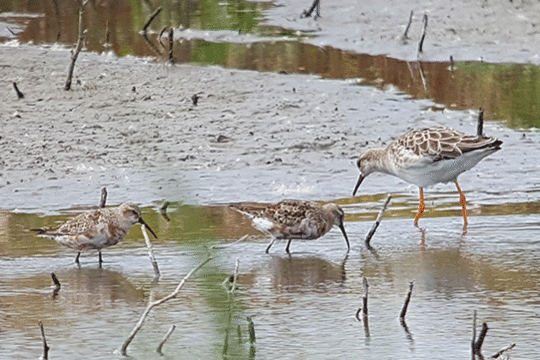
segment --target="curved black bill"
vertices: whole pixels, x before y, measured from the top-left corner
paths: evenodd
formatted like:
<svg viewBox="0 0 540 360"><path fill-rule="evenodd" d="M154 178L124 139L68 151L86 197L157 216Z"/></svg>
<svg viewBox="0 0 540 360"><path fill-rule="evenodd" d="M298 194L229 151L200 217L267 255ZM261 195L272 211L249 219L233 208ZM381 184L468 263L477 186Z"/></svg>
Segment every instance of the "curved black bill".
<svg viewBox="0 0 540 360"><path fill-rule="evenodd" d="M361 174L360 175L356 184L354 188L352 196L353 195L354 197L358 189L365 177Z"/></svg>
<svg viewBox="0 0 540 360"><path fill-rule="evenodd" d="M343 223L342 222L339 226L339 227L343 234L346 242L347 244L348 250L350 250L350 244L346 233L345 230Z"/></svg>
<svg viewBox="0 0 540 360"><path fill-rule="evenodd" d="M139 223L143 225L145 225L145 226L156 239L157 239L157 235L155 233L150 227L147 223L145 223L143 219L141 218L143 217L139 218Z"/></svg>

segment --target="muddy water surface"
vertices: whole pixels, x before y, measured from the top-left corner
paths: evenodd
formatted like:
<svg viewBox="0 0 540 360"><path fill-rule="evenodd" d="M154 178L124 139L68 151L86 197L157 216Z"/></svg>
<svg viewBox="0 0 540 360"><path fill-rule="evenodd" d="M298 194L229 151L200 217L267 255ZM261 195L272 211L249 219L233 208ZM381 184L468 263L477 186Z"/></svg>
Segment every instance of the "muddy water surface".
<svg viewBox="0 0 540 360"><path fill-rule="evenodd" d="M148 208L143 214L158 234L159 241L154 241L155 251L163 276L158 283L153 283L153 273L139 228L134 227L124 243L104 251L104 268L98 269L96 253L83 254L81 269L74 266L74 251L58 247L53 241L37 238L23 229L52 224L65 216L41 218L29 215L2 213L3 230L0 236L2 273L0 303L2 356L6 358L31 358L42 352L37 321L43 321L53 358L114 358L113 351L121 345L150 299L159 298L171 292L184 274L207 255L207 246L251 233L253 238L213 253L219 256L185 286L178 298L153 310L145 325L128 350L134 358L160 358L153 351L172 323L178 327L164 348L165 358L219 358L226 353L235 358L391 358L413 359L426 358L469 357L473 310L477 310L479 322L487 322L490 328L483 352L488 355L513 342L517 343L514 355L519 358L535 358L537 351L536 331L540 325L538 297L540 277L537 265L540 260L536 228L540 219L538 215L485 216L476 218L465 235L460 231L461 219L451 217L424 219L424 233L413 227L411 219L391 218L384 221L372 241L376 253L369 252L362 246L362 239L370 226L369 222L347 221L345 226L354 246L348 255L341 235L337 229L317 241L291 243L292 256L285 255L283 242L275 244L270 254L264 254L266 242L236 213L225 207L202 208L180 207L169 211L170 223ZM363 276L369 280L369 322L358 322L354 315L361 304ZM233 272L236 259L240 260L238 288L232 305L221 283ZM399 321L398 316L411 280L415 287L404 327ZM257 343L253 348L249 344L247 315L254 318ZM51 286L50 272L55 272L63 285L56 296Z"/></svg>

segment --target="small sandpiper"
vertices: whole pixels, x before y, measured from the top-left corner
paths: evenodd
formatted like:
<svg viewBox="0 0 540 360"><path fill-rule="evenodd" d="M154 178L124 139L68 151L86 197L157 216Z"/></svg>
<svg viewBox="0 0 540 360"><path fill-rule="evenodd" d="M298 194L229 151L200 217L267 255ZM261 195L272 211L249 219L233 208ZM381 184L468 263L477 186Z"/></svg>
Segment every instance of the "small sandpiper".
<svg viewBox="0 0 540 360"><path fill-rule="evenodd" d="M64 246L75 249L79 251L75 261L79 265L80 252L92 249L98 250L99 256L99 264L103 263L102 258L101 249L115 245L121 241L127 234L134 223L144 224L156 239L157 237L153 230L146 224L142 218L140 209L137 205L130 203L124 203L119 206L111 208L102 208L82 213L70 219L63 224L55 228L47 229L31 229L38 232L38 236L52 239Z"/></svg>
<svg viewBox="0 0 540 360"><path fill-rule="evenodd" d="M252 222L256 228L273 237L266 249L266 254L277 239L289 240L286 247L286 252L289 253L290 246L292 239L303 240L313 240L318 238L325 234L336 224L341 230L347 245L348 250L350 250L350 244L344 226L344 212L338 205L331 203L324 205L309 201L293 200L285 200L275 204L230 204L231 207L248 217Z"/></svg>
<svg viewBox="0 0 540 360"><path fill-rule="evenodd" d="M411 131L395 139L385 148L371 149L364 152L357 161L357 166L361 172L353 192L353 197L362 182L370 173L379 172L396 176L419 187L420 200L417 214L413 222L418 227L418 221L423 214L425 207L423 188L439 183L454 182L460 195L460 201L465 228L467 226L466 199L458 184L457 177L462 173L472 168L484 158L499 150L502 142L496 138L471 135L444 127L430 127Z"/></svg>

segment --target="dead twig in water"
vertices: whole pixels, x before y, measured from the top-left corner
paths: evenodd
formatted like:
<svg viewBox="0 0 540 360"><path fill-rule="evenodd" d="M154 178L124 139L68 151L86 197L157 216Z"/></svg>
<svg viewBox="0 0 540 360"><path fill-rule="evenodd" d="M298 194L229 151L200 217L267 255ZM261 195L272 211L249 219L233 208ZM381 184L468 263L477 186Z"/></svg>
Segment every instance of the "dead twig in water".
<svg viewBox="0 0 540 360"><path fill-rule="evenodd" d="M68 76L63 90L69 91L71 88L73 74L75 63L82 48L85 39L88 31L84 29L83 22L84 7L85 7L89 0L87 0L80 4L79 15L79 25L78 40L74 51L72 51L71 60L68 70Z"/></svg>
<svg viewBox="0 0 540 360"><path fill-rule="evenodd" d="M409 303L411 298L413 287L413 282L410 282L409 286L409 290L406 297L404 304L400 313L400 319L403 323L405 320L405 318Z"/></svg>
<svg viewBox="0 0 540 360"><path fill-rule="evenodd" d="M167 209L170 204L169 202L164 202L160 208L160 213L166 220L166 221L170 222L170 218L167 213Z"/></svg>
<svg viewBox="0 0 540 360"><path fill-rule="evenodd" d="M473 318L472 335L471 348L473 355L473 359L475 354L474 349L476 338L476 320L477 314L476 310L474 310L473 314Z"/></svg>
<svg viewBox="0 0 540 360"><path fill-rule="evenodd" d="M480 107L478 115L477 128L477 137L483 138L482 137L484 136L483 133L484 113L484 110L481 108Z"/></svg>
<svg viewBox="0 0 540 360"><path fill-rule="evenodd" d="M391 199L392 198L390 194L389 194L386 199L381 210L380 210L375 222L372 226L369 232L366 237L365 241L366 247L370 248L370 241L379 225L382 220L382 218Z"/></svg>
<svg viewBox="0 0 540 360"><path fill-rule="evenodd" d="M13 86L15 91L16 91L18 98L19 99L20 99L24 98L24 94L19 90L16 82L13 82Z"/></svg>
<svg viewBox="0 0 540 360"><path fill-rule="evenodd" d="M368 301L368 293L369 285L367 280L368 279L364 277L363 280L363 290L364 288L363 304L362 309L363 317L367 317L368 313L368 305L367 307Z"/></svg>
<svg viewBox="0 0 540 360"><path fill-rule="evenodd" d="M41 357L40 356L40 360L48 360L48 353L50 349L50 348L47 343L44 330L43 323L40 321L38 321L38 324L40 328L42 341L43 343L43 353Z"/></svg>
<svg viewBox="0 0 540 360"><path fill-rule="evenodd" d="M127 356L127 348L142 326L146 318L151 310L155 307L162 304L167 301L171 299L176 297L182 288L185 283L193 274L210 261L215 258L211 257L205 260L190 271L179 283L174 291L170 294L159 300L151 302L144 311L139 320L132 331L124 342L119 350L116 350L123 356Z"/></svg>
<svg viewBox="0 0 540 360"><path fill-rule="evenodd" d="M249 339L250 344L252 344L256 343L256 337L254 324L252 318L252 316L247 316L248 325Z"/></svg>
<svg viewBox="0 0 540 360"><path fill-rule="evenodd" d="M157 261L154 255L152 245L146 230L146 226L143 224L141 227L142 232L145 239L145 242L148 250L148 254L152 264L154 272L154 281L157 281L160 277L160 272Z"/></svg>
<svg viewBox="0 0 540 360"><path fill-rule="evenodd" d="M401 40L403 44L407 43L408 38L409 40L408 34L413 18L413 10L411 10L409 20L404 32L402 36L401 35Z"/></svg>
<svg viewBox="0 0 540 360"><path fill-rule="evenodd" d="M168 331L163 339L158 346L156 350L156 351L159 355L163 355L162 350L162 348L165 343L169 338L173 331L175 330L176 326L174 325L172 325L170 329Z"/></svg>
<svg viewBox="0 0 540 360"><path fill-rule="evenodd" d="M108 195L106 187L103 187L101 191L101 195L99 207L101 208L105 208L106 204L107 197L107 193Z"/></svg>
<svg viewBox="0 0 540 360"><path fill-rule="evenodd" d="M223 350L222 354L224 358L228 357L228 350L229 332L231 328L233 309L234 299L237 281L238 277L239 265L239 259L237 259L235 265L235 271L233 275L226 278L222 284L225 288L225 284L231 283L230 289L227 289L228 303L229 301L228 321L227 326L225 330L225 336Z"/></svg>
<svg viewBox="0 0 540 360"><path fill-rule="evenodd" d="M424 14L423 19L423 28L421 37L418 48L418 53L422 53L423 51L423 44L425 39L427 26L428 24L428 18L427 14Z"/></svg>
<svg viewBox="0 0 540 360"><path fill-rule="evenodd" d="M58 2L57 0L52 0L53 4L56 20L57 18L57 24L58 30L56 38L56 41L59 41L61 36L61 29L62 27L60 14Z"/></svg>
<svg viewBox="0 0 540 360"><path fill-rule="evenodd" d="M303 18L305 18L310 17L314 10L316 9L316 13L315 17L320 17L320 0L314 0L313 4L311 6L308 11L304 10L302 13L300 17Z"/></svg>
<svg viewBox="0 0 540 360"><path fill-rule="evenodd" d="M477 339L474 343L473 348L473 354L477 355L481 355L481 348L485 339L485 337L489 328L488 329L487 323L484 322L482 325L482 328L479 334Z"/></svg>
<svg viewBox="0 0 540 360"><path fill-rule="evenodd" d="M148 27L149 27L152 22L162 10L159 6L150 16L143 26L142 33L143 38L145 39L147 43L156 54L161 57L163 55L162 54L156 46L152 43L148 37L147 32Z"/></svg>
<svg viewBox="0 0 540 360"><path fill-rule="evenodd" d="M504 354L506 352L510 350L515 347L516 344L514 343L511 344L499 350L498 352L491 356L491 358L497 358Z"/></svg>
<svg viewBox="0 0 540 360"><path fill-rule="evenodd" d="M57 296L59 291L61 288L61 284L58 279L54 272L50 274L53 282L55 286L53 290L53 298Z"/></svg>

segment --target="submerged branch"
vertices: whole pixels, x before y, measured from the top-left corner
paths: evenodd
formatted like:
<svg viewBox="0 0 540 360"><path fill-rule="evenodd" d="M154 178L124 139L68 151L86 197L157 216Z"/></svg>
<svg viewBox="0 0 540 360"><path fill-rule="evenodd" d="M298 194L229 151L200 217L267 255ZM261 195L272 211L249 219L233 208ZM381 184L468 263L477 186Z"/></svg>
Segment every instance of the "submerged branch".
<svg viewBox="0 0 540 360"><path fill-rule="evenodd" d="M150 302L132 331L131 332L122 345L120 349L116 350L123 356L127 356L127 348L134 338L142 326L145 320L149 313L153 308L162 304L167 301L176 297L182 288L185 283L193 274L210 261L215 258L210 257L212 258L208 258L198 265L191 270L179 283L174 291L170 294L161 299L156 301Z"/></svg>

